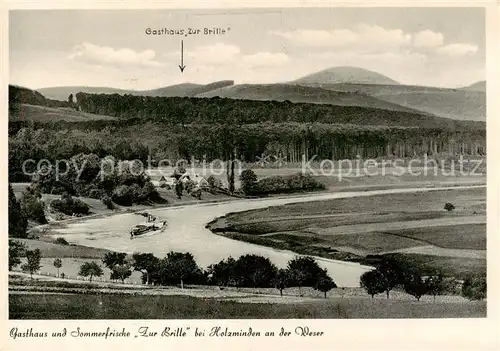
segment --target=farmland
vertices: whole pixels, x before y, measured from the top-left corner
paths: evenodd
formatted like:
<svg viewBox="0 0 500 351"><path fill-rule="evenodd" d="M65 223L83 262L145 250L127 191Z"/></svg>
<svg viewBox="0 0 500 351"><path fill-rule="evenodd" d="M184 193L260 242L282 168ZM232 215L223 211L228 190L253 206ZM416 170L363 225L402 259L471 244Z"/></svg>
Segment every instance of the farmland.
<svg viewBox="0 0 500 351"><path fill-rule="evenodd" d="M406 257L430 270L441 269L452 275L462 277L467 274L485 272L486 258L486 236L485 189L450 189L437 192L421 192L373 196L291 204L230 214L212 222L209 227L216 233L231 238L269 246L280 249L290 249L300 253L352 261L368 263L371 256L396 255ZM454 211L445 211L442 206L447 202L452 202L456 207Z"/></svg>

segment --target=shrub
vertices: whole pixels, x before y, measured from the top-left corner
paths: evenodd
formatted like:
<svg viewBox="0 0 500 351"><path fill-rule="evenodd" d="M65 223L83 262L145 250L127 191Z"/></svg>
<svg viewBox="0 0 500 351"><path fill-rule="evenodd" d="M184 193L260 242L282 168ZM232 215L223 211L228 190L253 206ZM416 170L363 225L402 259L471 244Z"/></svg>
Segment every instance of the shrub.
<svg viewBox="0 0 500 351"><path fill-rule="evenodd" d="M101 199L104 195L105 197L105 192L101 189L91 189L88 194L88 197L95 199Z"/></svg>
<svg viewBox="0 0 500 351"><path fill-rule="evenodd" d="M184 182L184 188L189 195L192 192L196 185L193 180L188 180Z"/></svg>
<svg viewBox="0 0 500 351"><path fill-rule="evenodd" d="M450 204L449 202L445 204L444 209L450 212L454 210L455 208L455 207L451 202Z"/></svg>
<svg viewBox="0 0 500 351"><path fill-rule="evenodd" d="M68 215L79 214L86 215L90 213L90 208L86 203L79 199L75 199L66 193L64 193L60 199L53 200L51 203L51 207L56 210L63 213Z"/></svg>
<svg viewBox="0 0 500 351"><path fill-rule="evenodd" d="M245 194L249 195L254 193L257 182L257 177L254 171L249 169L243 171L240 176L241 186L242 189Z"/></svg>
<svg viewBox="0 0 500 351"><path fill-rule="evenodd" d="M112 201L120 205L125 206L131 206L133 203L133 198L134 200L133 193L128 185L119 185L113 192L112 197Z"/></svg>
<svg viewBox="0 0 500 351"><path fill-rule="evenodd" d="M102 203L109 209L114 209L114 205L112 199L108 195L104 195L101 199Z"/></svg>
<svg viewBox="0 0 500 351"><path fill-rule="evenodd" d="M63 237L58 237L57 239L56 237L55 243L61 245L69 245L69 244L66 239L62 238Z"/></svg>
<svg viewBox="0 0 500 351"><path fill-rule="evenodd" d="M51 190L51 194L54 195L61 195L65 192L67 191L66 188L60 185L54 185Z"/></svg>
<svg viewBox="0 0 500 351"><path fill-rule="evenodd" d="M481 300L486 298L487 288L487 282L485 276L468 276L464 281L462 288L462 296L470 300Z"/></svg>
<svg viewBox="0 0 500 351"><path fill-rule="evenodd" d="M262 179L253 185L253 193L262 195L280 193L287 193L301 191L321 190L325 188L324 184L321 183L316 180L310 175L304 175L300 173L288 176L274 176Z"/></svg>
<svg viewBox="0 0 500 351"><path fill-rule="evenodd" d="M22 208L27 217L42 224L46 224L47 222L45 215L45 207L44 203L40 200L40 196L35 192L31 192L28 187L23 194L21 202Z"/></svg>
<svg viewBox="0 0 500 351"><path fill-rule="evenodd" d="M222 181L218 178L212 175L211 175L207 178L206 179L208 184L211 189L223 188L223 184Z"/></svg>
<svg viewBox="0 0 500 351"><path fill-rule="evenodd" d="M201 200L202 192L201 188L197 187L195 187L191 192L190 194L194 197L199 200Z"/></svg>

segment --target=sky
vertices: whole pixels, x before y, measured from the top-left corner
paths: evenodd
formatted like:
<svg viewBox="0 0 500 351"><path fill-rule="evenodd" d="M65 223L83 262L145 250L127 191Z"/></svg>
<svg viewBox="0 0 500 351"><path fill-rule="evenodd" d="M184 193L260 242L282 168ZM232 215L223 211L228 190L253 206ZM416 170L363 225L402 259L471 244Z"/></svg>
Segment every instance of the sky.
<svg viewBox="0 0 500 351"><path fill-rule="evenodd" d="M186 82L204 84L221 80L234 80L236 84L287 82L324 69L337 66L353 66L372 70L404 84L444 87L460 87L485 79L485 11L480 8L337 8L316 8L205 10L23 10L11 11L9 19L9 39L10 83L34 89L57 86L101 86L136 90L157 88ZM225 34L189 34L189 28L201 30L218 28L226 30ZM163 29L175 32L183 29L186 35L158 34ZM181 39L184 47L183 52L185 69L182 74L178 66L181 62Z"/></svg>

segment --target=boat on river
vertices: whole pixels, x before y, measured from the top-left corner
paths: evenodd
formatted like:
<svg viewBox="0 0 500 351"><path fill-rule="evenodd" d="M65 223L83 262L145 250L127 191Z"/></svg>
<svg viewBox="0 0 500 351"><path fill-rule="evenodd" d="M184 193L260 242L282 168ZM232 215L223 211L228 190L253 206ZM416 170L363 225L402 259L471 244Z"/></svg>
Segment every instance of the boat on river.
<svg viewBox="0 0 500 351"><path fill-rule="evenodd" d="M137 225L130 231L130 238L132 239L136 237L141 236L145 234L159 232L164 230L167 226L167 222L165 221L155 221L149 222L148 220L148 222Z"/></svg>

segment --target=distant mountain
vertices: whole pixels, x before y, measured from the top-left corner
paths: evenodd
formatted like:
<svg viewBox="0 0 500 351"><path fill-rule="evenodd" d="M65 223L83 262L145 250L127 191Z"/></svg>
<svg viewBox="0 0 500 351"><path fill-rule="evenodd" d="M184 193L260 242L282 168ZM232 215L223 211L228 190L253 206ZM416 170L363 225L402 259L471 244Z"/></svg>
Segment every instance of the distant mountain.
<svg viewBox="0 0 500 351"><path fill-rule="evenodd" d="M486 81L480 81L465 87L459 88L461 90L469 91L473 91L486 92Z"/></svg>
<svg viewBox="0 0 500 351"><path fill-rule="evenodd" d="M303 77L291 82L297 84L332 84L345 83L368 84L390 84L397 85L399 83L384 75L366 69L355 67L343 66L326 69Z"/></svg>
<svg viewBox="0 0 500 351"><path fill-rule="evenodd" d="M67 101L70 94L74 95L79 92L94 94L118 94L123 95L127 94L139 96L150 96L167 97L180 96L178 97L192 96L225 86L234 85L233 81L226 80L203 85L199 84L187 83L180 84L149 90L129 90L106 87L71 86L67 86L44 88L38 89L38 91L48 98L64 101Z"/></svg>
<svg viewBox="0 0 500 351"><path fill-rule="evenodd" d="M196 97L210 98L215 97L228 98L246 100L257 100L266 101L270 100L277 101L290 101L296 103L305 103L326 104L342 106L353 106L366 107L414 113L422 113L414 109L402 106L367 95L359 93L351 92L335 91L321 88L290 84L243 84L225 87L196 95Z"/></svg>
<svg viewBox="0 0 500 351"><path fill-rule="evenodd" d="M82 92L94 94L112 94L117 93L122 95L127 94L131 94L132 90L126 90L108 87L101 87L79 86L62 86L58 87L52 87L36 89L47 98L63 101L67 101L70 94L74 95L79 92Z"/></svg>
<svg viewBox="0 0 500 351"><path fill-rule="evenodd" d="M421 86L382 84L364 84L340 83L338 84L307 84L314 87L321 86L321 88L338 92L354 92L368 95L381 100L437 116L459 120L465 120L486 121L486 94L478 90L466 89L451 89Z"/></svg>

